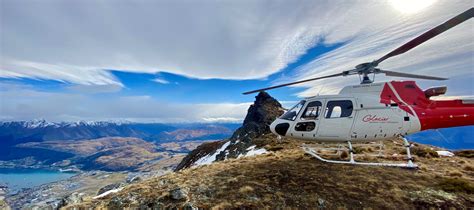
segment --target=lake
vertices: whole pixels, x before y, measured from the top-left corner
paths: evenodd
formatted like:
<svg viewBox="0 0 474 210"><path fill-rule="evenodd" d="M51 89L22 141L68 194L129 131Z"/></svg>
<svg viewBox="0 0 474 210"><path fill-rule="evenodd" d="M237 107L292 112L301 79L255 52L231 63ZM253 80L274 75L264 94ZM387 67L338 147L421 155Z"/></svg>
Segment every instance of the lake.
<svg viewBox="0 0 474 210"><path fill-rule="evenodd" d="M6 185L9 189L9 193L14 193L23 188L30 188L42 185L43 184L57 181L66 179L75 175L77 173L66 172L62 172L49 170L37 169L10 169L0 168L0 185Z"/></svg>

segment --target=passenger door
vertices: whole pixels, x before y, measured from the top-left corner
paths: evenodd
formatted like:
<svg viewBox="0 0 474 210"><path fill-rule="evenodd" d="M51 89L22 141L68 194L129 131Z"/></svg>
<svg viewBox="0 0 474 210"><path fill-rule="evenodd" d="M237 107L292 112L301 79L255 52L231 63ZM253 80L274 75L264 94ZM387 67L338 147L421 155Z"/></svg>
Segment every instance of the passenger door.
<svg viewBox="0 0 474 210"><path fill-rule="evenodd" d="M293 127L293 131L292 133L294 137L309 139L313 139L316 137L316 133L317 133L320 115L322 111L322 102L320 101L310 101L312 102L308 102L302 113L296 123Z"/></svg>
<svg viewBox="0 0 474 210"><path fill-rule="evenodd" d="M354 107L355 102L351 97L346 99L339 99L327 100L324 113L321 117L318 133L318 138L323 140L334 141L339 141L350 140L350 132L353 124L355 112Z"/></svg>

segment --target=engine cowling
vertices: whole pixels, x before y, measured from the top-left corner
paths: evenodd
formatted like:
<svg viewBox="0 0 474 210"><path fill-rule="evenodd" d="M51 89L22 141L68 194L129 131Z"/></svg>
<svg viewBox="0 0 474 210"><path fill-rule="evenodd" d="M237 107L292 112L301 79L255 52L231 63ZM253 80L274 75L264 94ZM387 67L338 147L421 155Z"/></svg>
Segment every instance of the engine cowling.
<svg viewBox="0 0 474 210"><path fill-rule="evenodd" d="M439 87L435 87L429 88L425 90L424 89L424 93L427 99L429 99L431 97L442 95L444 95L447 91L447 87L445 86L441 86Z"/></svg>

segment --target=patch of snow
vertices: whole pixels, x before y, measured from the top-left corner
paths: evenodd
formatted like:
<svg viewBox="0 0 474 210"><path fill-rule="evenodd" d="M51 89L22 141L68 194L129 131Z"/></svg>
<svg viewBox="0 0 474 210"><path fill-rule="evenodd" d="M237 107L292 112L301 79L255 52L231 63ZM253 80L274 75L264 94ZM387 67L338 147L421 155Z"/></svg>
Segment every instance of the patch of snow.
<svg viewBox="0 0 474 210"><path fill-rule="evenodd" d="M223 151L229 146L230 142L229 140L228 142L227 142L220 147L222 148L220 148L213 153L203 157L196 161L193 165L193 166L206 165L210 164L216 160L216 156L221 152Z"/></svg>
<svg viewBox="0 0 474 210"><path fill-rule="evenodd" d="M264 154L268 152L266 149L262 148L258 149L253 149L247 152L248 153L244 156L247 157L257 155L259 155Z"/></svg>
<svg viewBox="0 0 474 210"><path fill-rule="evenodd" d="M23 126L30 129L40 128L50 126L54 124L52 123L50 123L43 119L35 119L30 121L24 122Z"/></svg>
<svg viewBox="0 0 474 210"><path fill-rule="evenodd" d="M456 155L449 151L435 151L437 152L439 156L452 157Z"/></svg>
<svg viewBox="0 0 474 210"><path fill-rule="evenodd" d="M254 146L251 146L246 149L247 153L245 155L241 154L238 155L237 158L238 159L242 157L248 157L258 155L264 154L269 152L267 150L263 148L258 149L254 149L256 148L256 145L252 145Z"/></svg>
<svg viewBox="0 0 474 210"><path fill-rule="evenodd" d="M250 147L246 149L247 151L254 150L256 146L257 145L252 145L254 146L250 146Z"/></svg>
<svg viewBox="0 0 474 210"><path fill-rule="evenodd" d="M113 189L105 192L101 194L94 197L92 198L95 199L101 198L113 193L116 193L122 190L123 188L123 187L121 188Z"/></svg>

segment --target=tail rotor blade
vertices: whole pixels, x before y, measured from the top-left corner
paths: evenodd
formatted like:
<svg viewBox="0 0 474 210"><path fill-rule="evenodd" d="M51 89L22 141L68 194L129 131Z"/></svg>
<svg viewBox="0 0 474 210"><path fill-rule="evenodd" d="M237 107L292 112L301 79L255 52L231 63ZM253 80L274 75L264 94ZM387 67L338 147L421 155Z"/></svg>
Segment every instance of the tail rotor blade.
<svg viewBox="0 0 474 210"><path fill-rule="evenodd" d="M385 73L386 76L400 77L415 78L419 79L436 80L448 80L448 78L445 78L430 76L423 75L411 74L399 72L389 71L383 70L379 70L380 73Z"/></svg>
<svg viewBox="0 0 474 210"><path fill-rule="evenodd" d="M340 73L336 74L328 75L326 76L313 78L299 81L288 83L283 84L269 87L256 90L246 92L242 93L245 95L255 93L272 89L288 86L301 83L317 80L322 79L333 77L342 76L345 74L343 73Z"/></svg>
<svg viewBox="0 0 474 210"><path fill-rule="evenodd" d="M402 54L412 49L434 37L458 25L474 16L474 8L470 8L470 9L454 17L440 25L424 33L408 42L396 49L387 54L374 62L377 65L383 61L391 57Z"/></svg>

